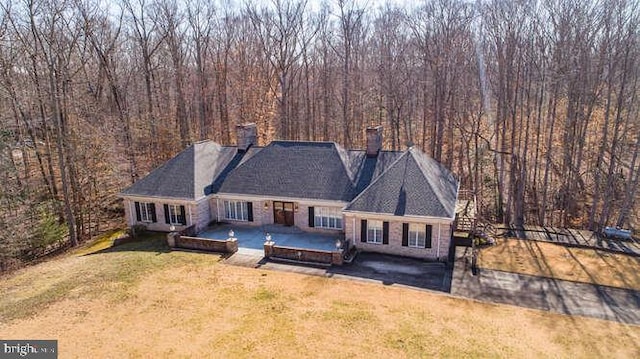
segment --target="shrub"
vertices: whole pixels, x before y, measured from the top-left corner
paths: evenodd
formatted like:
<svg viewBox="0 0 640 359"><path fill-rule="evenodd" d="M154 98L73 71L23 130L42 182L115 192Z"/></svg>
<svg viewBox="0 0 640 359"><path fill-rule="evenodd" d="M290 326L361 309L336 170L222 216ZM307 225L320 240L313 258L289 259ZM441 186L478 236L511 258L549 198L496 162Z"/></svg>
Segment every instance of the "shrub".
<svg viewBox="0 0 640 359"><path fill-rule="evenodd" d="M146 225L141 224L138 224L131 226L128 231L129 236L132 238L136 238L146 233L147 229Z"/></svg>

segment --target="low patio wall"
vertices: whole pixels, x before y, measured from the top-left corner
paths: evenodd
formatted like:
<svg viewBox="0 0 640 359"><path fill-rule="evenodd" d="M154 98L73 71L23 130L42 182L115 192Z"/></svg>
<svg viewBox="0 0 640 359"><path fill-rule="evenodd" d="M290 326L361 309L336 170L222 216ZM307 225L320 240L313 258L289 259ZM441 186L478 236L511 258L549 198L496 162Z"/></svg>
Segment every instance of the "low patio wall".
<svg viewBox="0 0 640 359"><path fill-rule="evenodd" d="M169 246L173 248L180 248L222 253L235 253L238 249L237 238L223 239L225 240L185 236L183 236L177 233L170 233L167 238Z"/></svg>
<svg viewBox="0 0 640 359"><path fill-rule="evenodd" d="M302 248L280 246L274 245L276 244L265 243L264 248L266 258L270 258L283 259L293 261L326 265L343 265L343 255L342 251L331 251Z"/></svg>

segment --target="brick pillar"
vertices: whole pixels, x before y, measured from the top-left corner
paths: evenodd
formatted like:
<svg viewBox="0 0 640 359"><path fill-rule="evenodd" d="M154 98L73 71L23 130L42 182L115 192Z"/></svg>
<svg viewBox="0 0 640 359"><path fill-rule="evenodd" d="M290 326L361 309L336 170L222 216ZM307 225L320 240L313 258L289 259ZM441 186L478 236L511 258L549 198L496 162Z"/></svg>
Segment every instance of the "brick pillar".
<svg viewBox="0 0 640 359"><path fill-rule="evenodd" d="M229 238L225 243L225 249L227 253L234 253L238 251L238 245L237 238Z"/></svg>
<svg viewBox="0 0 640 359"><path fill-rule="evenodd" d="M176 246L176 244L179 240L179 234L175 232L171 232L167 234L167 242L169 247L171 248L175 248Z"/></svg>
<svg viewBox="0 0 640 359"><path fill-rule="evenodd" d="M342 265L343 263L343 251L339 250L341 251L333 251L332 254L332 265Z"/></svg>
<svg viewBox="0 0 640 359"><path fill-rule="evenodd" d="M273 254L273 248L275 244L276 243L272 241L268 241L264 243L264 250L265 258L270 258Z"/></svg>

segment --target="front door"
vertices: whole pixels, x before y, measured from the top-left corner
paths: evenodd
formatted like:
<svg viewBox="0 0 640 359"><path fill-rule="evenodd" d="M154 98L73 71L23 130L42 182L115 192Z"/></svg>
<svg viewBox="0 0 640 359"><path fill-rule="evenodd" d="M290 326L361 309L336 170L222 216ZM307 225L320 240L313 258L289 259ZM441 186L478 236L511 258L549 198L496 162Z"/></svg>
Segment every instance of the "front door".
<svg viewBox="0 0 640 359"><path fill-rule="evenodd" d="M294 226L294 205L292 202L288 202L274 201L273 205L274 211L274 223L279 224L290 226Z"/></svg>

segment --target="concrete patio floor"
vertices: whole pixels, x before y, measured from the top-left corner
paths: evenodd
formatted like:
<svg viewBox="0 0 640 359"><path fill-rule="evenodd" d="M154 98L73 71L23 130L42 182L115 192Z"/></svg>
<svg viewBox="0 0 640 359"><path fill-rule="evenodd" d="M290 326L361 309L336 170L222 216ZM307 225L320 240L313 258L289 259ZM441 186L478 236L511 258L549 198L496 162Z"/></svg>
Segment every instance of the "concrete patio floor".
<svg viewBox="0 0 640 359"><path fill-rule="evenodd" d="M233 224L221 224L201 232L196 236L201 237L215 239L225 239L229 237L228 232L232 229L238 241L239 250L246 249L262 251L265 240L266 233L271 234L271 238L276 245L290 247L315 249L331 251L336 250L336 241L340 238L339 234L333 235L304 232L297 228L274 225L256 227Z"/></svg>

